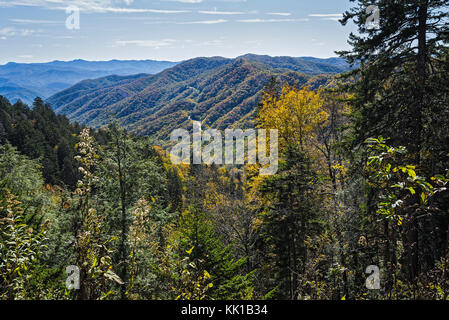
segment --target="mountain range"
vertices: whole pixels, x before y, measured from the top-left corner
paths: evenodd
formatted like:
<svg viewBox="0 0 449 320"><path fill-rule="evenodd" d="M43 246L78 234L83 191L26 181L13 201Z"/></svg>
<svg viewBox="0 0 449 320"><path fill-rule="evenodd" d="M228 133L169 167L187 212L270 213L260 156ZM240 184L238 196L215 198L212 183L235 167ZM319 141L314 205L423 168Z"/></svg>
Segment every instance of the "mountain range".
<svg viewBox="0 0 449 320"><path fill-rule="evenodd" d="M72 120L98 128L106 124L112 119L116 119L132 131L140 134L153 135L159 138L166 138L173 129L181 127L188 128L191 119L201 121L205 127L222 129L232 126L245 127L251 123L254 110L260 100L262 90L272 77L284 83L317 87L325 83L336 74L350 70L344 60L338 58L322 59L314 58L274 57L249 54L232 59L219 57L198 58L187 60L153 75L141 74L126 76L109 76L97 79L85 80L46 99L58 113L65 114Z"/></svg>
<svg viewBox="0 0 449 320"><path fill-rule="evenodd" d="M122 61L118 60L104 61L95 61L76 60L72 61L56 61L45 63L15 63L11 62L4 65L0 65L0 94L7 98L13 103L20 99L24 103L30 104L37 95L44 99L83 80L103 77L111 75L129 75L141 73L154 74L158 73L165 69L178 64L175 62L146 60L136 61L132 60Z"/></svg>

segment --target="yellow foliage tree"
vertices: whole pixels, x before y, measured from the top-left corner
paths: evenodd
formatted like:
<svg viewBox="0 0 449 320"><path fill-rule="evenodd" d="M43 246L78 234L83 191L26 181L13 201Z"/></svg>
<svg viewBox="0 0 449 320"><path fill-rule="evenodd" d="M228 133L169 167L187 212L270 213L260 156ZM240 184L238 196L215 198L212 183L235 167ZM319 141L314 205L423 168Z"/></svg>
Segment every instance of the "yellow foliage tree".
<svg viewBox="0 0 449 320"><path fill-rule="evenodd" d="M316 128L325 124L329 116L328 113L323 110L324 100L320 92L316 92L307 87L300 89L294 88L288 85L284 85L280 97L265 96L258 114L259 126L268 129L277 129L279 132L279 138L280 150L284 149L284 147L290 144L298 144L303 151L316 142Z"/></svg>

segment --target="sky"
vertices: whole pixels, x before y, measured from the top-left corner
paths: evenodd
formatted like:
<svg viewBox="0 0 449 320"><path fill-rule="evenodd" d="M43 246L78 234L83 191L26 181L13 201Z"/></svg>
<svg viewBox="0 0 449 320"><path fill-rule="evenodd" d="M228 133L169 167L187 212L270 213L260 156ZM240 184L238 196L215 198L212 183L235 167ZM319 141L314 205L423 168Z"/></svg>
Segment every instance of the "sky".
<svg viewBox="0 0 449 320"><path fill-rule="evenodd" d="M338 20L351 4L349 0L144 0L0 0L0 64L11 62L21 62L25 63L80 59L91 60L141 60L145 59L179 61L201 56L212 56L235 57L248 53L263 54L274 56L309 56L324 58L336 56L335 51L348 48L347 40L349 33L355 29L354 25L341 26ZM79 9L79 27L75 16Z"/></svg>

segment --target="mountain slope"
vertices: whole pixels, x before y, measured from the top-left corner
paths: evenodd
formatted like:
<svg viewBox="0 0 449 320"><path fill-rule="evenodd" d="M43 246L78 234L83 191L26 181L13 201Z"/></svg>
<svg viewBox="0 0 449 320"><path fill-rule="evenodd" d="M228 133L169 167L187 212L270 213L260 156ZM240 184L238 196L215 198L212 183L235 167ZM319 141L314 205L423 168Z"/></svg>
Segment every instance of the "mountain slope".
<svg viewBox="0 0 449 320"><path fill-rule="evenodd" d="M321 61L309 61L300 58L247 55L234 59L228 59L219 57L191 59L155 75L138 75L130 77L110 77L93 80L84 81L51 97L47 101L60 113L66 114L70 119L96 127L104 125L112 118L116 118L134 132L154 135L165 139L174 128L188 127L190 123L189 118L203 121L204 126L222 129L232 126L245 126L250 124L253 111L259 100L261 92L271 77L293 84L303 85L307 83L313 84L313 75L324 74L321 78L325 79L335 73L346 71L347 67Z"/></svg>
<svg viewBox="0 0 449 320"><path fill-rule="evenodd" d="M294 57L271 57L267 55L262 55L248 54L241 57L249 60L262 63L277 68L281 68L313 75L345 72L350 69L344 59L340 58L334 58L324 59L308 57L302 57L298 58Z"/></svg>
<svg viewBox="0 0 449 320"><path fill-rule="evenodd" d="M15 63L10 63L0 66L0 94L10 99L13 103L19 99L26 103L30 104L36 96L46 98L79 82L86 79L92 79L112 75L128 75L145 73L150 74L155 74L165 69L173 66L177 64L172 62L147 60L139 61L121 61L117 60L105 61L95 61L76 60L72 61L55 61L47 63L33 63L29 64Z"/></svg>

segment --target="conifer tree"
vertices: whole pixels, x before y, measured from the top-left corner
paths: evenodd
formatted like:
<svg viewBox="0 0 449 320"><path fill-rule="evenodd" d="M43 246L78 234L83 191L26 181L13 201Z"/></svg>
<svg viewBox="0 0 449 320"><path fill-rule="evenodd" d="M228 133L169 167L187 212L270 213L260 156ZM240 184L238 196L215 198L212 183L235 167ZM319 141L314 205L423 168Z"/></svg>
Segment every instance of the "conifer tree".
<svg viewBox="0 0 449 320"><path fill-rule="evenodd" d="M349 63L360 66L351 74L360 76L354 86L356 97L354 105L355 117L355 130L359 143L372 136L387 135L392 138L393 143L404 145L414 154L415 160L419 162L425 139L426 118L430 111L430 93L435 83L428 80L432 72L442 61L445 50L443 45L449 31L449 14L446 0L404 0L400 1L380 0L375 1L361 0L352 0L355 4L353 8L346 12L341 22L345 25L351 19L358 27L358 34L351 33L348 43L353 47L350 51L342 51L338 53L347 59ZM380 13L380 27L368 29L366 25L368 19L367 8L371 5L378 6Z"/></svg>
<svg viewBox="0 0 449 320"><path fill-rule="evenodd" d="M355 6L345 13L341 21L344 25L351 19L358 27L358 34L351 33L349 43L353 49L338 53L350 63L359 66L349 75L356 76L352 88L355 94L352 107L354 125L355 143L360 144L370 137L385 136L391 138L391 143L395 146L405 146L409 152L409 157L412 163L420 168L419 174L430 177L436 165L423 165L435 158L431 152L435 134L435 129L432 124L436 106L440 106L445 99L447 106L447 94L435 93L437 87L447 92L447 84L440 83L444 78L435 75L442 71L446 51L445 44L449 30L449 14L446 0L404 0L400 1L380 0L375 1L353 0ZM420 231L435 226L438 217L432 216L419 218L417 208L419 200L418 193L408 199L410 210L405 221L408 256L407 261L409 279L415 283L420 268L423 264L425 245L438 242L436 238L431 239L428 234ZM368 28L366 24L369 15L367 10L370 5L376 5L380 12L380 28ZM446 128L449 123L446 118L445 124L439 124ZM447 225L442 225L443 229L447 230Z"/></svg>

